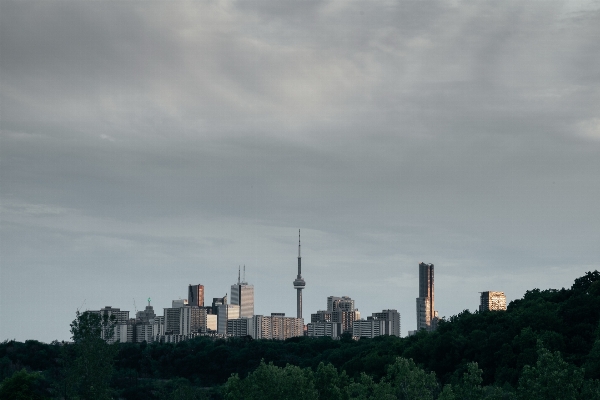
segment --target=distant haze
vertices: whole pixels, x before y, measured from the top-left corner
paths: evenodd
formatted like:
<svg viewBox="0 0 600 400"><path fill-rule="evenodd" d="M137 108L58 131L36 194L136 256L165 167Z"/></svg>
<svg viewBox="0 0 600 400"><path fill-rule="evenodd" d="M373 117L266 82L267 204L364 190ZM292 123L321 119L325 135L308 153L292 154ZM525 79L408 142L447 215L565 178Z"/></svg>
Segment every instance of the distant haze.
<svg viewBox="0 0 600 400"><path fill-rule="evenodd" d="M2 0L0 8L0 339L67 340L76 309L97 309L109 305L127 310L143 309L149 296L158 315L175 299L187 297L187 284L204 284L206 301L225 295L237 278L238 266L246 265L246 280L255 286L255 313L283 312L294 317L298 229L302 229L303 317L326 307L326 296L352 296L363 317L390 307L400 311L402 336L416 327L415 299L418 295L418 265L421 261L435 264L435 305L441 317L477 309L480 291L505 291L508 302L522 296L527 289L569 287L575 278L600 267L600 2L367 2L355 1L71 2Z"/></svg>

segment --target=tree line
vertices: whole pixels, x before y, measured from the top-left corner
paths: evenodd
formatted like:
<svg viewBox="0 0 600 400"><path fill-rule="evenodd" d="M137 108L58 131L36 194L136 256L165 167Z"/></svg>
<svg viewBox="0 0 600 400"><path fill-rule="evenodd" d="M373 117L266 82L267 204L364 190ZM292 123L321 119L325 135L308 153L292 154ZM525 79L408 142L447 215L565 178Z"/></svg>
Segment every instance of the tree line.
<svg viewBox="0 0 600 400"><path fill-rule="evenodd" d="M356 341L347 336L340 339L299 337L284 341L256 340L249 338L214 339L201 337L175 344L155 343L122 343L109 345L100 338L99 327L108 325L99 316L88 313L77 314L70 329L74 339L72 344L6 341L0 344L0 398L17 398L14 390L29 390L27 398L86 399L116 398L131 399L223 399L254 399L270 397L284 399L506 399L554 398L559 399L600 399L600 272L594 270L577 279L569 289L528 290L523 297L510 303L505 312L464 312L439 322L437 330L403 338L386 336Z"/></svg>

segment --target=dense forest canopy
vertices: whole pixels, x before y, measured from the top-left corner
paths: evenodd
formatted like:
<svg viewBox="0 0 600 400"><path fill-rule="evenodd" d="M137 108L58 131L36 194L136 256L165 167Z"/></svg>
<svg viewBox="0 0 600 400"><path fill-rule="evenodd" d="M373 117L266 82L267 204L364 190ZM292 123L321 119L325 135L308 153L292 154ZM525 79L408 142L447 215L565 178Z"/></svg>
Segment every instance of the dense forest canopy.
<svg viewBox="0 0 600 400"><path fill-rule="evenodd" d="M77 340L73 344L6 341L0 344L0 399L19 390L26 390L28 398L113 398L136 399L167 398L310 398L321 399L438 398L443 399L474 398L574 398L600 398L600 273L594 270L577 279L570 289L527 291L523 297L510 303L506 311L474 313L467 311L441 321L436 332L421 332L406 338L387 336L361 340L299 337L283 341L253 340L249 338L214 339L202 337L174 344L154 343L124 343L108 345L88 326L100 321L83 320L79 313L72 326L72 334Z"/></svg>

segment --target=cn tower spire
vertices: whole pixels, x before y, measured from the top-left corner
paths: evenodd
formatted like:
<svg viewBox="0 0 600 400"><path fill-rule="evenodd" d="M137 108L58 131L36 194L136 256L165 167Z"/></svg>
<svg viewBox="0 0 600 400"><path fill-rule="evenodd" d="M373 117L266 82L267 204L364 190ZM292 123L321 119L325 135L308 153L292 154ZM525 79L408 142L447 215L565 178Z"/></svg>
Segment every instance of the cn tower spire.
<svg viewBox="0 0 600 400"><path fill-rule="evenodd" d="M300 234L300 228L299 230L299 237L298 254L298 276L301 276L301 251Z"/></svg>
<svg viewBox="0 0 600 400"><path fill-rule="evenodd" d="M297 291L297 318L302 318L302 291L305 286L305 282L301 274L301 255L300 232L300 228L299 230L299 234L298 257L298 274L296 278L293 283L294 287Z"/></svg>

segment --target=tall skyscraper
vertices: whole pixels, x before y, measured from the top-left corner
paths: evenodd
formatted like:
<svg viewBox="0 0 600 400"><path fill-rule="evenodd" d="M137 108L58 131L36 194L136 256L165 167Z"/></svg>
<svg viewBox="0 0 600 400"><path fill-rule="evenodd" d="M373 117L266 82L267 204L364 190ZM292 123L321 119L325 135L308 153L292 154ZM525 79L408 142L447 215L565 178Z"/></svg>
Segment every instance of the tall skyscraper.
<svg viewBox="0 0 600 400"><path fill-rule="evenodd" d="M437 312L434 308L434 265L421 262L419 265L419 296L416 300L417 322L417 330L424 329L430 331L436 329L437 317Z"/></svg>
<svg viewBox="0 0 600 400"><path fill-rule="evenodd" d="M188 288L188 305L192 306L196 306L203 307L204 305L204 286L200 284L194 285L190 284Z"/></svg>
<svg viewBox="0 0 600 400"><path fill-rule="evenodd" d="M297 318L302 318L302 291L305 286L305 282L301 274L301 259L300 248L301 250L300 243L300 229L299 232L299 236L298 259L298 274L296 278L293 283L294 287L297 291Z"/></svg>
<svg viewBox="0 0 600 400"><path fill-rule="evenodd" d="M487 311L491 311L506 310L506 298L504 292L485 291L487 292L481 292L480 301L479 312Z"/></svg>
<svg viewBox="0 0 600 400"><path fill-rule="evenodd" d="M240 270L238 270L238 279L237 283L231 286L231 304L240 306L240 317L246 317L250 318L254 316L254 289L253 285L249 285L245 280L245 265L244 268L244 279L240 281Z"/></svg>

